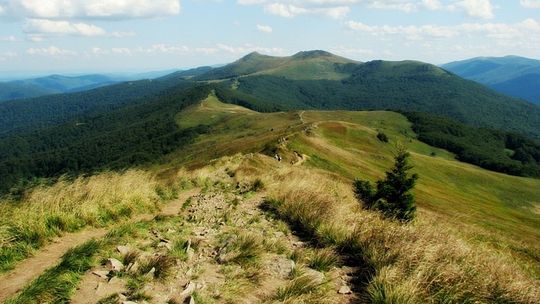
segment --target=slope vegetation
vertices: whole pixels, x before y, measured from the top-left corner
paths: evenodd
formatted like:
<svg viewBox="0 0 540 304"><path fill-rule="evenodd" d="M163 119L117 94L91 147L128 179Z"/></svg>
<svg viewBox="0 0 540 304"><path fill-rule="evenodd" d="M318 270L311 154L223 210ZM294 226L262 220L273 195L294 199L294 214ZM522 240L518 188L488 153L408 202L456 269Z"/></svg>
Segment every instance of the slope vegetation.
<svg viewBox="0 0 540 304"><path fill-rule="evenodd" d="M539 214L540 180L498 174L455 160L453 154L419 142L405 117L393 112L301 111L262 113L223 103L211 94L206 98L186 106L174 116L178 129L187 130L203 126L209 130L156 164L140 167L143 171L98 175L91 180L81 179L38 188L9 205L11 213L2 213L2 221L10 233L25 230L30 237L35 229L60 236L74 223L68 208L76 208L92 224L91 220L111 222L105 210L129 222L112 226L110 232L99 242L84 244L64 256L63 260L11 298L8 303L73 301L91 299L90 303L117 303L122 301L179 302L193 299L196 303L249 302L272 303L355 303L359 302L400 303L535 303L540 295ZM390 221L371 211L363 210L353 196L351 184L355 177L372 180L380 178L391 165L393 153L398 142L411 151L414 171L421 176L415 192L419 209L418 219L410 225ZM134 214L159 203L160 198L182 208L174 212L141 221L128 219L131 209ZM184 201L173 202L180 190L191 186L201 188L201 194ZM38 226L24 216L37 207L46 208ZM69 204L58 200L66 193L87 201L89 210L82 204ZM98 262L117 258L125 267L110 272L110 264ZM6 233L7 247L22 241ZM388 135L389 143L382 142L376 137L380 131ZM40 234L46 243L48 234Z"/></svg>
<svg viewBox="0 0 540 304"><path fill-rule="evenodd" d="M266 75L255 75L238 78L222 85L224 89L220 96L226 101L240 104L257 110L266 111L297 109L343 109L352 110L387 109L425 112L451 118L467 124L511 131L540 138L540 107L526 102L510 98L494 92L481 85L463 79L432 65L413 61L396 62L372 61L367 63L353 65L354 69L349 70L350 76L341 80L299 80L282 76ZM235 90L229 91L229 86Z"/></svg>
<svg viewBox="0 0 540 304"><path fill-rule="evenodd" d="M350 70L358 63L354 61L323 51L304 51L289 57L274 57L260 54L256 52L250 54L230 64L223 67L211 70L197 77L198 80L208 80L225 79L245 76L250 75L271 75L300 80L303 79L328 79L337 80L345 78L350 75Z"/></svg>

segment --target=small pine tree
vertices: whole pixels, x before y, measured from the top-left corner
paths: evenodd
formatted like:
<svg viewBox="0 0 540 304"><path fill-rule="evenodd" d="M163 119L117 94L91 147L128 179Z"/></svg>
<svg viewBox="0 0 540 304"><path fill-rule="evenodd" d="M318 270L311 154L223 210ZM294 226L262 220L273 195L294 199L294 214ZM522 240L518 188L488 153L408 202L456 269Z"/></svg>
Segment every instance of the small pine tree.
<svg viewBox="0 0 540 304"><path fill-rule="evenodd" d="M373 206L373 200L375 196L375 194L372 186L370 182L358 179L356 179L353 184L354 192L357 199L365 203L365 207L370 210Z"/></svg>
<svg viewBox="0 0 540 304"><path fill-rule="evenodd" d="M409 221L414 218L416 209L413 195L410 192L415 185L418 175L416 174L409 175L408 171L413 167L408 164L408 159L410 155L403 147L399 147L395 159L394 166L391 171L386 172L386 179L377 181L376 186L376 191L373 191L371 184L367 181L357 180L354 183L354 189L357 199L363 201L367 209L375 209L379 210L389 217L395 218L404 221Z"/></svg>

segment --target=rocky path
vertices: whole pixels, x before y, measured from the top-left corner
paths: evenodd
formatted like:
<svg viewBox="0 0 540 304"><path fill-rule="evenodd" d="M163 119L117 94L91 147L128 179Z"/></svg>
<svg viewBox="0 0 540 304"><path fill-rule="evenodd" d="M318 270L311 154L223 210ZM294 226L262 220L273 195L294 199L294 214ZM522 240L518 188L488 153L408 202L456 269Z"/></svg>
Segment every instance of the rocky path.
<svg viewBox="0 0 540 304"><path fill-rule="evenodd" d="M79 232L67 234L55 240L41 249L33 256L19 263L14 270L0 276L0 302L3 302L14 295L18 292L47 269L57 264L65 253L70 249L84 243L93 238L100 238L105 236L108 230L104 228L90 228ZM161 212L164 215L169 215L181 209L182 205L186 198L198 193L198 188L181 194L180 197L166 205ZM140 214L126 221L139 221L152 219L155 215L153 214Z"/></svg>
<svg viewBox="0 0 540 304"><path fill-rule="evenodd" d="M109 303L219 303L266 303L303 301L307 303L351 303L356 300L349 287L351 269L340 266L338 262L330 261L322 270L319 264L325 263L325 254L331 253L331 249L315 248L301 240L291 232L287 225L259 208L264 200L264 193L240 193L226 189L218 189L197 195L178 205L185 205L180 213L172 209L166 218L150 222L134 237L121 244L100 259L116 259L124 270L116 271L106 264L96 267L87 273L72 299L74 304ZM157 264L152 268L143 266L154 260L166 260L170 258L174 261L164 269ZM167 276L156 275L167 272ZM134 282L140 282L134 288Z"/></svg>

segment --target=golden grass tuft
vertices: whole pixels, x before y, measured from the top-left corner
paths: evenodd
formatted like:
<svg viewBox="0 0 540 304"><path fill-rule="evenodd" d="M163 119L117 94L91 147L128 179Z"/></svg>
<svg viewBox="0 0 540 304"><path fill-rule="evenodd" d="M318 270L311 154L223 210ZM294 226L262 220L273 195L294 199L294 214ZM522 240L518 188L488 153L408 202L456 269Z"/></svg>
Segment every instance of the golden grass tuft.
<svg viewBox="0 0 540 304"><path fill-rule="evenodd" d="M280 175L269 176L277 183L266 183L274 186L269 204L271 208L290 223L297 226L324 244L337 246L356 256L359 264L372 271L368 275L366 292L374 303L474 303L536 303L540 297L540 282L523 272L518 264L512 257L481 245L469 243L456 234L453 228L444 223L432 220L425 214L412 224L406 225L383 219L379 214L360 209L353 197L351 186L322 173L288 169Z"/></svg>
<svg viewBox="0 0 540 304"><path fill-rule="evenodd" d="M40 186L29 191L21 200L16 202L8 201L0 201L0 272L10 269L16 261L25 258L33 249L41 247L48 239L64 232L72 232L80 229L85 226L103 226L124 217L128 217L137 213L145 213L156 210L161 199L157 190L160 186L153 175L149 172L138 170L131 170L121 173L108 172L88 177L79 177L74 180L62 179L51 186Z"/></svg>

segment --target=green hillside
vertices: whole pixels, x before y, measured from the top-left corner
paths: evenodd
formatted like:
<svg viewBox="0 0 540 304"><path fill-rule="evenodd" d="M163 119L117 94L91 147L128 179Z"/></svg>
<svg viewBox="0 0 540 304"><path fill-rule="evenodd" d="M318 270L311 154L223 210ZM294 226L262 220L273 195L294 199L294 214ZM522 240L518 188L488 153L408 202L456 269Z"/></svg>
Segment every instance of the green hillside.
<svg viewBox="0 0 540 304"><path fill-rule="evenodd" d="M223 67L211 70L197 77L198 80L208 80L225 79L250 75L271 75L285 77L291 79L329 79L336 80L345 78L350 75L350 71L358 62L334 55L324 51L304 51L289 57L274 57L260 54L256 52L250 54L230 64Z"/></svg>
<svg viewBox="0 0 540 304"><path fill-rule="evenodd" d="M169 96L88 120L89 131L75 134L60 145L80 137L68 150L83 154L69 159L72 163L93 165L84 158L95 156L96 163L107 168L112 164L128 166L139 164L135 170L89 174L40 184L0 199L0 222L5 229L0 250L0 277L23 277L29 272L38 277L0 290L0 296L9 303L80 301L91 295L105 303L116 303L122 299L157 302L193 299L201 303L240 302L248 297L255 303L340 303L352 301L412 303L535 303L540 289L537 284L540 273L540 217L539 213L540 180L496 173L455 160L453 154L420 142L406 117L390 111L297 111L261 113L237 105L225 104L212 92L212 86L204 85L170 91ZM411 162L420 178L414 192L418 209L417 219L407 224L386 218L374 211L364 209L351 190L355 177L373 181L382 177L391 166L398 144L411 151ZM48 250L57 246L78 246L64 254ZM123 265L120 270L108 271L113 257ZM59 147L48 158L62 160L65 155ZM113 287L109 294L97 294L95 286ZM37 261L50 267L23 268ZM388 143L379 139L379 133L387 134ZM47 156L36 151L29 159ZM50 162L45 158L36 162L35 166Z"/></svg>
<svg viewBox="0 0 540 304"><path fill-rule="evenodd" d="M451 118L467 124L505 130L540 138L540 107L526 102L501 95L479 84L463 79L432 65L413 61L396 62L373 61L355 66L350 77L340 80L297 80L269 75L257 75L238 78L222 85L226 90L218 94L227 101L240 104L258 110L267 111L298 109L399 110L425 112ZM228 87L234 87L234 91L229 92Z"/></svg>
<svg viewBox="0 0 540 304"><path fill-rule="evenodd" d="M475 240L497 247L510 246L505 249L533 264L536 271L540 271L539 247L537 241L540 237L540 216L537 212L540 202L540 180L520 177L515 177L493 172L455 160L454 155L444 150L432 147L417 140L411 124L405 117L397 113L380 111L364 112L334 111L302 111L275 113L259 113L237 106L225 105L211 95L208 99L181 112L176 116L177 122L181 128L192 128L199 125L210 126L210 131L199 136L195 142L166 157L166 164L157 168L181 167L197 168L206 166L210 160L238 153L263 153L271 157L278 153L282 158L282 163L297 166L301 165L334 173L337 178L350 181L359 177L370 180L381 178L384 172L391 164L397 142L405 145L412 154L412 161L420 178L415 194L423 213L434 213L458 228L473 232ZM380 132L387 134L390 139L389 143L380 142L376 135Z"/></svg>

